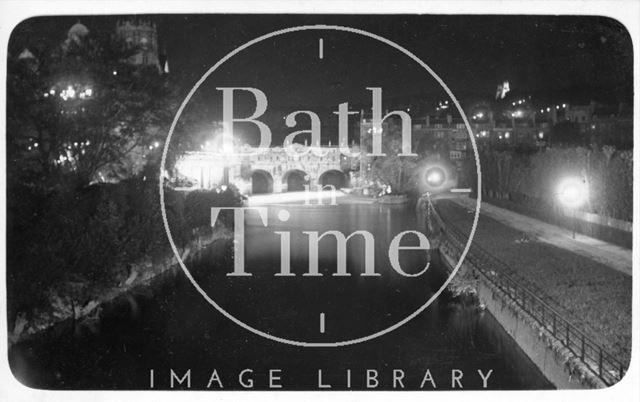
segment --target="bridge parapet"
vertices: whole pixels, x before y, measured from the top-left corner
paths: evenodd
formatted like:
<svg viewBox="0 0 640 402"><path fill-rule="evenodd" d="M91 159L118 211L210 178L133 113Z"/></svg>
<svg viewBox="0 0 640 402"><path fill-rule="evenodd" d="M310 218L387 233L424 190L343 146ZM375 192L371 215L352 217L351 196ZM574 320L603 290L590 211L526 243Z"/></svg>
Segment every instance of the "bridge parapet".
<svg viewBox="0 0 640 402"><path fill-rule="evenodd" d="M321 185L320 178L328 172L337 171L345 175L345 170L354 165L354 157L344 155L339 147L334 146L322 147L311 147L299 144L294 144L286 148L276 147L260 150L246 146L231 152L208 151L186 152L176 163L176 175L186 178L194 184L193 188L206 189L228 182L235 183L240 189L246 188L248 193L252 185L254 172L266 173L271 176L265 180L271 181L272 191L277 192L287 191L288 187L287 181L292 172L301 172L305 182L312 190Z"/></svg>

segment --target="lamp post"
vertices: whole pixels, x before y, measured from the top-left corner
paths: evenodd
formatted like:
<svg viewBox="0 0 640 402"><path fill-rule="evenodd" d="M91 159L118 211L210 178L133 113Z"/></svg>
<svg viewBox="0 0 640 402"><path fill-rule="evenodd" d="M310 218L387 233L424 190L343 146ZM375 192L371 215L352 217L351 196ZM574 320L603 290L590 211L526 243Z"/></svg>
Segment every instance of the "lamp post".
<svg viewBox="0 0 640 402"><path fill-rule="evenodd" d="M585 203L588 197L588 187L584 178L570 177L562 180L558 186L558 199L563 206L572 210L572 238L575 239L576 225L576 210Z"/></svg>

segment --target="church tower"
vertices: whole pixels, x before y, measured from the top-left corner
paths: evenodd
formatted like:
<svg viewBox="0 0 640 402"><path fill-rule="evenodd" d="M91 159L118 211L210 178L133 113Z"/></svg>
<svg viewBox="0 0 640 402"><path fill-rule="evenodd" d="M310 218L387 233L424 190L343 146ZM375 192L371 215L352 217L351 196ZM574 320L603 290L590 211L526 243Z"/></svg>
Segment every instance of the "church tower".
<svg viewBox="0 0 640 402"><path fill-rule="evenodd" d="M168 73L168 62L166 56L160 54L158 44L156 24L152 22L139 20L121 20L116 23L116 38L124 43L129 48L139 48L138 52L132 55L129 59L130 63L137 66L151 66L156 67L159 73Z"/></svg>

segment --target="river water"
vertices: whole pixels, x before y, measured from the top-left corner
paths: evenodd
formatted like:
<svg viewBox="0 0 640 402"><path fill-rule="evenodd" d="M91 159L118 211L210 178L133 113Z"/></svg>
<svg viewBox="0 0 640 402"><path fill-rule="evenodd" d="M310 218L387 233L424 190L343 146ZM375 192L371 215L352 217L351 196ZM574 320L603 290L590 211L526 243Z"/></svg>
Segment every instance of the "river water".
<svg viewBox="0 0 640 402"><path fill-rule="evenodd" d="M284 390L317 389L422 389L482 389L486 383L487 389L540 389L552 386L487 313L471 302L444 292L416 318L391 332L371 340L350 346L305 348L271 341L237 325L212 307L181 273L152 290L134 293L115 306L104 311L99 327L93 332L41 338L18 345L10 350L10 362L17 379L34 388L68 389L171 389L171 371L181 378L189 371L190 389L245 389L251 382L254 389L270 389L269 370L274 385L281 384ZM272 205L266 207L266 227L255 211L246 212L245 271L252 276L228 276L234 266L230 243L217 242L187 263L196 282L220 307L246 325L274 336L302 342L336 342L363 337L386 330L422 306L446 279L437 251L403 250L398 261L404 276L391 266L388 246L398 233L408 230L424 230L414 211L406 207L342 203L336 206ZM309 270L309 232L321 233L332 230L346 234L365 229L375 241L368 245L358 234L349 241L345 253L349 276L336 276L336 241L329 238L319 241L318 276L304 276ZM281 239L290 239L290 276L277 276L282 266ZM374 256L375 275L365 276L365 250ZM418 237L410 233L399 243L403 246L418 246ZM187 380L181 384L174 378L173 389L187 389ZM423 275L407 277L421 272L428 262L429 267Z"/></svg>

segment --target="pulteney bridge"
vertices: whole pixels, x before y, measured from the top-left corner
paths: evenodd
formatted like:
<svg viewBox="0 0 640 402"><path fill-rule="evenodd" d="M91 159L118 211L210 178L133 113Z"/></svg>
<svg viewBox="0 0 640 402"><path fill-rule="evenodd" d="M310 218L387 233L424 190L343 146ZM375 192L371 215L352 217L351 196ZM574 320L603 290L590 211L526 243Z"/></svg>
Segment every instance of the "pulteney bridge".
<svg viewBox="0 0 640 402"><path fill-rule="evenodd" d="M275 147L259 152L246 146L240 151L227 153L215 151L188 152L176 162L176 173L192 182L192 189L209 189L225 183L233 183L244 193L275 193L291 191L304 191L307 184L310 190L315 190L322 186L331 185L340 188L348 186L352 177L346 171L353 170L359 158L348 157L342 154L339 147L311 147L299 144L295 144L287 148ZM356 148L351 150L357 152Z"/></svg>

